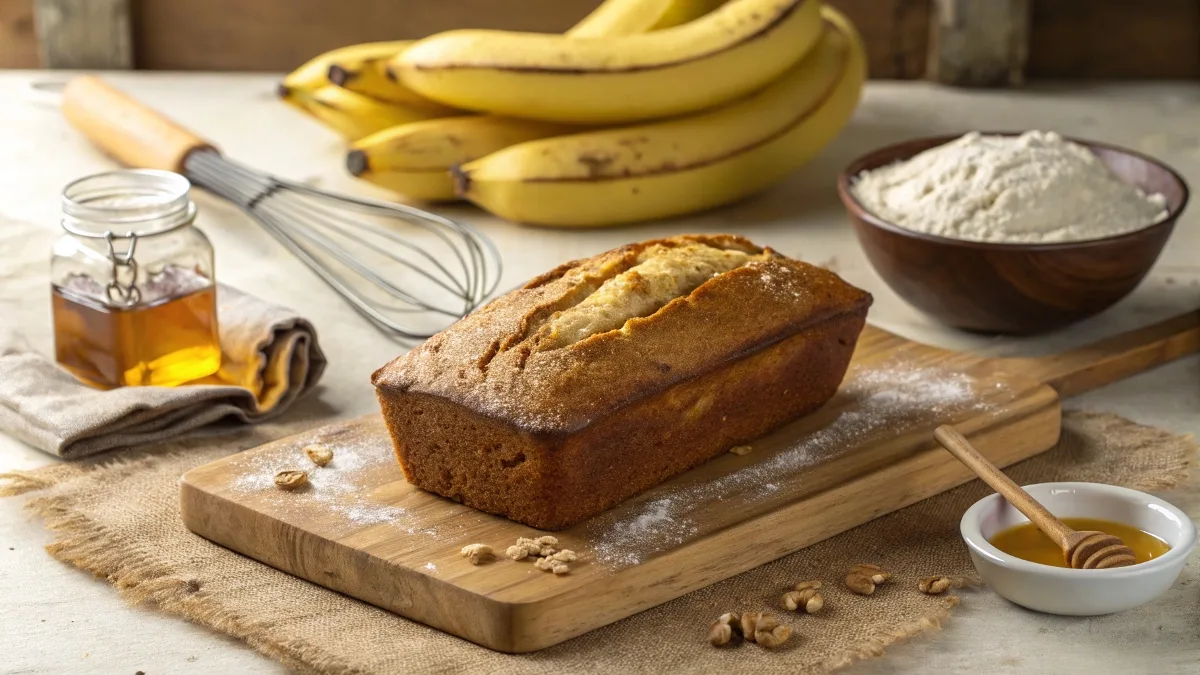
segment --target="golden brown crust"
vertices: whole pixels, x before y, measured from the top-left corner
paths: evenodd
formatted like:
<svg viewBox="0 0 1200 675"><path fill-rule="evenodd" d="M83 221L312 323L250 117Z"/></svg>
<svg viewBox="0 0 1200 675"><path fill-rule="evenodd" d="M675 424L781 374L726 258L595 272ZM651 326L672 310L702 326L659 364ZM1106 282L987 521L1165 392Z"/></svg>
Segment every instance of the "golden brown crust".
<svg viewBox="0 0 1200 675"><path fill-rule="evenodd" d="M827 271L782 256L735 236L681 237L636 244L561 266L491 304L376 372L372 379L406 479L419 487L538 528L561 529L600 512L687 469L815 410L834 394L846 370L872 298ZM600 332L568 345L545 348L538 340L557 312L576 306L609 279L632 268L653 245L683 246L697 242L751 253L749 262L711 278L647 316L628 320L622 328Z"/></svg>
<svg viewBox="0 0 1200 675"><path fill-rule="evenodd" d="M406 355L376 371L372 380L380 391L420 393L444 398L486 417L497 419L534 434L570 434L632 403L769 346L836 315L865 312L871 301L869 294L845 283L831 272L783 256L734 235L692 235L632 244L585 260L568 263L495 300ZM650 315L628 321L622 329L600 333L560 349L537 349L535 330L556 313L574 305L605 281L635 265L641 252L655 245L676 246L694 242L766 256L713 278Z"/></svg>

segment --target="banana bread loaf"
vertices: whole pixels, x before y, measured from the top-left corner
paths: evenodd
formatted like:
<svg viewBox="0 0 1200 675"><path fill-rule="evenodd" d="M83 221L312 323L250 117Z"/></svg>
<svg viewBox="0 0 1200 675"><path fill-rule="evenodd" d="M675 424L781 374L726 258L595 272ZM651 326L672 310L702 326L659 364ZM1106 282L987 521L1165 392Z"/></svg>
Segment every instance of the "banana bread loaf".
<svg viewBox="0 0 1200 675"><path fill-rule="evenodd" d="M598 513L681 472L815 410L834 394L844 375L872 298L831 272L778 254L734 235L676 237L630 245L584 260L567 263L490 303L374 373L372 379L406 479L418 487L537 528L562 529Z"/></svg>

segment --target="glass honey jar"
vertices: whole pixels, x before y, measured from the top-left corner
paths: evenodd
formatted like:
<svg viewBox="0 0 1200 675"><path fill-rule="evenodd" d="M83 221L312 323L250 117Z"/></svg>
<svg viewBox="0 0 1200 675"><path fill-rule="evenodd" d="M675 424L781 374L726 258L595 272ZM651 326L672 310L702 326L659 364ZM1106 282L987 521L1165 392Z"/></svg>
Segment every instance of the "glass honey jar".
<svg viewBox="0 0 1200 675"><path fill-rule="evenodd" d="M102 388L142 385L173 386L214 374L220 366L213 249L207 237L193 225L198 210L189 197L190 182L179 174L155 170L121 170L84 177L65 186L62 196L62 235L54 244L51 266L51 283L56 360L88 384Z"/></svg>

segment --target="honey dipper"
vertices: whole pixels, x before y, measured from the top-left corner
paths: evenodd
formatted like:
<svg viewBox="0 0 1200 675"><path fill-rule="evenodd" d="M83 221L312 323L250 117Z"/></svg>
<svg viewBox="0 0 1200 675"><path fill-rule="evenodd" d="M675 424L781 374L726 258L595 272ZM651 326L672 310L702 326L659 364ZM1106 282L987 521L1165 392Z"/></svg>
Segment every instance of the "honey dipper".
<svg viewBox="0 0 1200 675"><path fill-rule="evenodd" d="M1065 524L979 453L962 434L950 426L942 425L935 430L934 436L942 446L967 466L982 480L1000 494L1048 536L1059 544L1068 567L1078 569L1103 569L1133 565L1136 561L1132 551L1118 537L1097 531L1076 531Z"/></svg>

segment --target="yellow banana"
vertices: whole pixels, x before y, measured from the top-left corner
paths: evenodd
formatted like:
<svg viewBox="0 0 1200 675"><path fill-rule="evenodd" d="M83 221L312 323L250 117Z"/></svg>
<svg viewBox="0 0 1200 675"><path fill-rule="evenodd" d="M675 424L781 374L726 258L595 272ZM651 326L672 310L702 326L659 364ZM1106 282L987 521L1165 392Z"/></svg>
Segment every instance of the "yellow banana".
<svg viewBox="0 0 1200 675"><path fill-rule="evenodd" d="M286 100L287 94L298 90L311 92L322 86L330 84L327 76L330 66L335 63L353 67L367 60L387 60L397 55L404 49L413 44L412 40L364 43L337 49L318 55L288 74L281 83L280 96Z"/></svg>
<svg viewBox="0 0 1200 675"><path fill-rule="evenodd" d="M297 105L347 139L353 141L389 127L432 118L436 115L411 108L379 101L334 85L326 85L309 93L298 90L291 91L285 99Z"/></svg>
<svg viewBox="0 0 1200 675"><path fill-rule="evenodd" d="M712 12L683 25L643 34L602 38L578 38L556 35L480 30L454 30L421 40L392 60L392 69L412 90L448 105L514 116L573 123L621 123L688 113L729 101L754 91L782 75L809 51L821 33L820 0L732 0Z"/></svg>
<svg viewBox="0 0 1200 675"><path fill-rule="evenodd" d="M451 168L521 142L579 131L580 127L487 115L473 115L431 120L394 127L363 138L353 144L347 156L347 169L359 178L414 199L425 201L449 201L457 198L450 172ZM636 33L686 22L723 4L725 0L606 0L603 4L569 31L570 35L595 37Z"/></svg>
<svg viewBox="0 0 1200 675"><path fill-rule="evenodd" d="M725 0L607 0L564 34L576 38L607 37L621 35L629 35L667 28L685 23L701 16L724 4Z"/></svg>
<svg viewBox="0 0 1200 675"><path fill-rule="evenodd" d="M505 118L489 115L472 115L415 122L386 129L361 139L354 143L347 155L347 169L355 176L415 199L426 201L443 201L456 199L450 168L522 142L573 132L579 129L543 122Z"/></svg>
<svg viewBox="0 0 1200 675"><path fill-rule="evenodd" d="M408 107L437 116L447 116L463 114L462 110L443 105L418 94L402 84L387 70L387 62L394 53L384 57L351 61L333 60L328 67L328 79L331 83L352 91L378 100Z"/></svg>
<svg viewBox="0 0 1200 675"><path fill-rule="evenodd" d="M362 44L335 50L320 56L297 70L298 77L290 84L295 87L300 78L318 84L332 83L379 100L411 107L440 116L462 114L460 110L435 102L415 92L401 83L387 68L387 62L415 41L396 41ZM569 35L600 37L631 34L680 24L706 13L725 0L607 0L569 31ZM327 74L317 72L323 65Z"/></svg>
<svg viewBox="0 0 1200 675"><path fill-rule="evenodd" d="M866 75L865 53L858 35L842 15L829 8L822 10L829 27L812 53L773 84L743 99L707 112L662 122L558 137L516 145L460 167L455 174L460 194L494 214L519 222L560 226L601 226L670 217L723 205L764 189L809 160L838 134L856 107Z"/></svg>
<svg viewBox="0 0 1200 675"><path fill-rule="evenodd" d="M359 72L365 69L381 69L386 61L415 42L410 40L366 43L333 50L314 58L286 76L276 91L282 100L321 121L348 139L355 139L391 125L434 117L461 113L411 92L410 102L396 102L384 101L353 91L342 90L328 79L331 71Z"/></svg>

